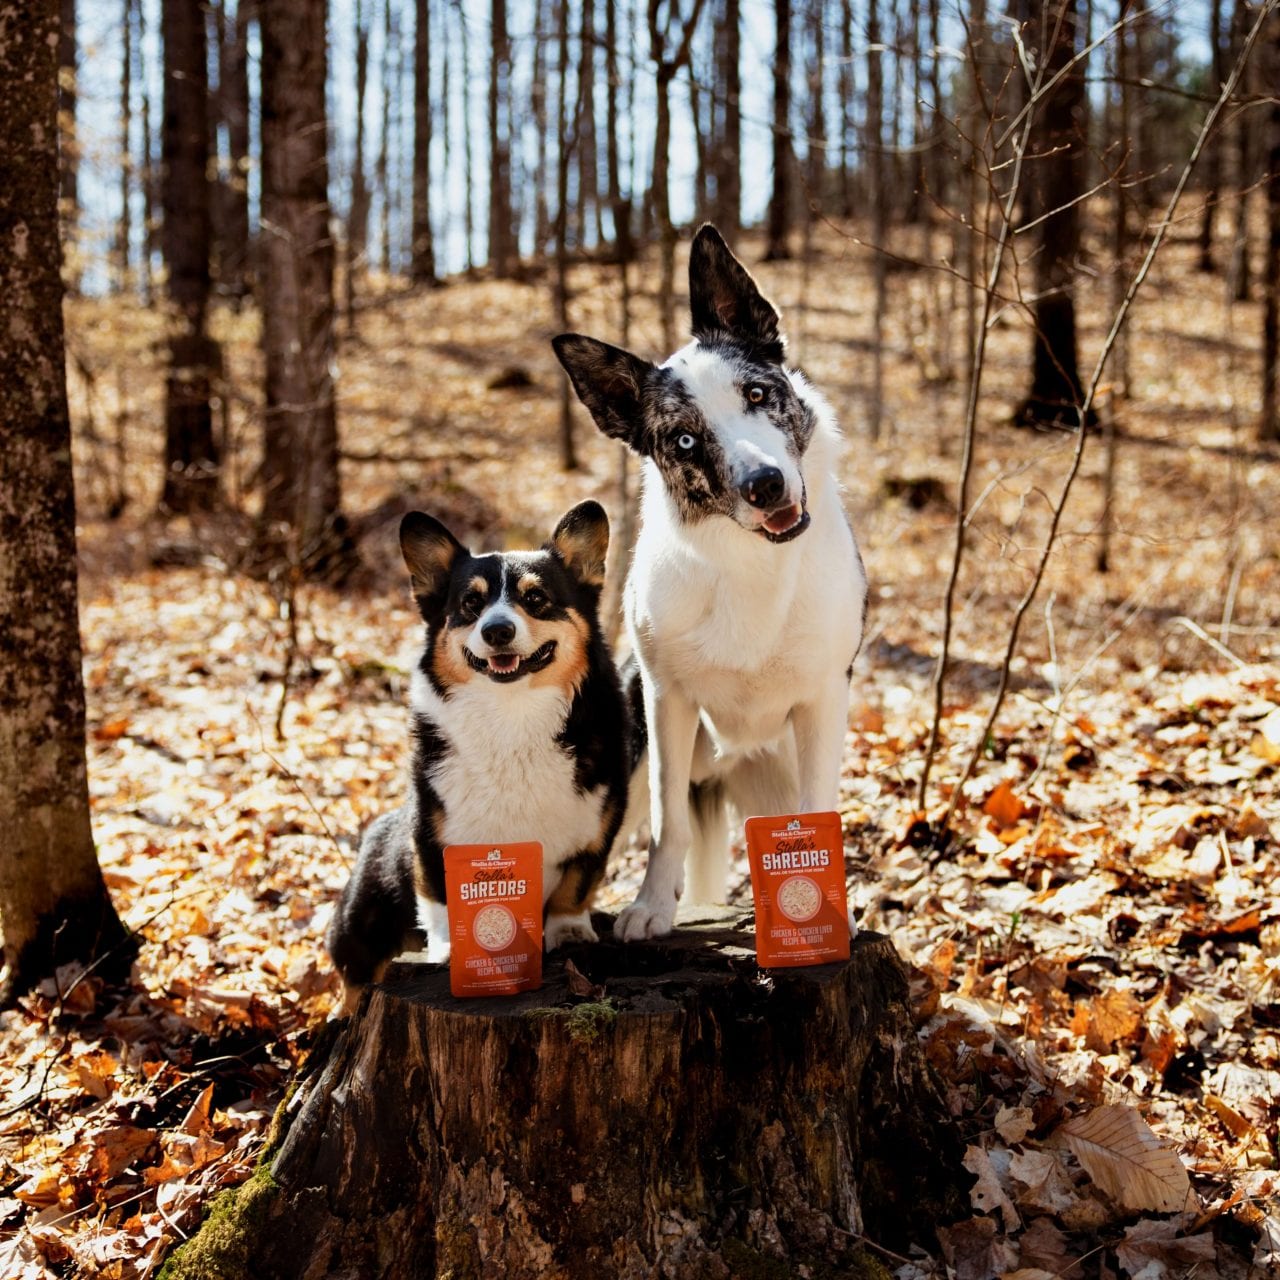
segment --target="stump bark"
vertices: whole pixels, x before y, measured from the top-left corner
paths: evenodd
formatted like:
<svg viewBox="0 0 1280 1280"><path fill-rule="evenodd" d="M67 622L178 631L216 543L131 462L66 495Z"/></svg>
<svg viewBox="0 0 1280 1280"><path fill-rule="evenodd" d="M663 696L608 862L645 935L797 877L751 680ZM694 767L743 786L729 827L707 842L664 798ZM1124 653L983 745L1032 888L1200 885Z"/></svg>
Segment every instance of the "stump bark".
<svg viewBox="0 0 1280 1280"><path fill-rule="evenodd" d="M815 1276L888 1274L862 1247L864 1238L896 1250L932 1241L934 1223L960 1213L960 1142L919 1050L907 1002L906 972L887 937L861 934L847 963L764 973L756 967L750 914L705 909L664 939L626 946L612 941L607 917L596 921L603 940L549 957L542 990L508 998L455 1001L445 968L400 962L314 1059L290 1104L286 1130L270 1171L244 1190L244 1213L222 1237L255 1277L492 1277L504 1279L792 1276L802 1264ZM176 1260L172 1275L235 1274L226 1257L201 1263L199 1235Z"/></svg>

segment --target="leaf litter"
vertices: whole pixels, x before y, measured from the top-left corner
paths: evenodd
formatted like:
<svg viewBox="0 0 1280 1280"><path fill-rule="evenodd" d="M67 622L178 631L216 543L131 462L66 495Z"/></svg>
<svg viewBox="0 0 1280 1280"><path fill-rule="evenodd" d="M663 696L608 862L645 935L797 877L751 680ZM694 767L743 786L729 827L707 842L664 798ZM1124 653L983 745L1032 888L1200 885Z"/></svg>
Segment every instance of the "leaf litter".
<svg viewBox="0 0 1280 1280"><path fill-rule="evenodd" d="M862 449L863 387L870 385L870 270L841 240L824 238L824 308L811 309L800 263L760 268L791 322L795 354L834 401L853 443L844 478L872 581L871 627L853 681L842 795L851 900L865 928L888 932L909 965L919 1037L966 1140L973 1216L942 1228L934 1255L917 1250L900 1279L1280 1275L1280 857L1280 675L1275 660L1280 572L1273 541L1280 463L1262 452L1237 460L1238 424L1256 382L1256 311L1196 291L1189 247L1172 244L1132 336L1137 398L1124 408L1112 573L1093 572L1102 453L1090 454L1033 622L1013 663L1010 701L973 777L956 794L953 838L941 854L921 837L945 807L989 705L1012 607L1024 589L1069 442L999 426L1021 388L1027 334L1010 325L993 330L989 401L976 462L985 493L971 518L933 794L917 804L954 511L946 501L902 502L898 492L950 494L960 442L937 426L960 421L961 381L920 385L910 305L892 306L883 340L890 444ZM418 631L394 545L395 521L413 506L434 511L479 546L539 543L569 503L596 496L618 517L617 450L579 419L580 472L556 469L558 374L545 343L554 326L546 290L479 281L424 296L390 291L359 315L360 338L342 351L344 499L363 535L367 576L344 594L307 587L293 601L299 652L289 654L288 600L232 571L248 527L240 515L163 525L148 519L159 475L163 385L159 317L116 299L69 301L69 336L88 368L125 370L72 390L76 419L125 424L125 468L103 438L76 436L91 791L100 862L121 914L143 940L131 983L114 989L72 965L0 1018L0 1277L150 1277L222 1189L250 1176L289 1077L334 1004L336 987L320 941L364 824L401 800L406 751L403 707ZM252 393L261 370L252 319L217 313L230 381L230 489L251 488ZM612 337L619 303L614 274L576 267L574 327ZM617 908L636 888L643 862L635 849L612 870L602 906ZM657 306L639 296L632 344L657 355ZM1098 342L1106 316L1082 299L1082 343ZM489 387L493 373L519 365L533 387ZM123 520L101 516L119 486L132 500ZM1176 621L1185 616L1231 652L1232 662ZM273 731L290 665L281 742ZM750 895L739 860L733 893Z"/></svg>

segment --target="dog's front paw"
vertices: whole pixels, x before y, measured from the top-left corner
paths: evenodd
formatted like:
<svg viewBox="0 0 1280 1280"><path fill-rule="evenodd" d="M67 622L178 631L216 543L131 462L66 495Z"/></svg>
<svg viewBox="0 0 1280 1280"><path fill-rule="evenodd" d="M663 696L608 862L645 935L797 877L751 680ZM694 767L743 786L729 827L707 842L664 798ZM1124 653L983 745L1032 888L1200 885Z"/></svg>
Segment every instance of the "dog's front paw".
<svg viewBox="0 0 1280 1280"><path fill-rule="evenodd" d="M548 915L544 928L544 949L549 952L564 944L579 942L585 943L599 941L591 924L589 913L583 912L575 915Z"/></svg>
<svg viewBox="0 0 1280 1280"><path fill-rule="evenodd" d="M451 956L451 938L446 934L428 934L425 956L427 963L436 964L447 964Z"/></svg>
<svg viewBox="0 0 1280 1280"><path fill-rule="evenodd" d="M646 900L642 894L633 904L622 911L615 922L614 935L622 941L628 942L663 936L671 932L674 922L676 903L674 895L669 903L657 904Z"/></svg>

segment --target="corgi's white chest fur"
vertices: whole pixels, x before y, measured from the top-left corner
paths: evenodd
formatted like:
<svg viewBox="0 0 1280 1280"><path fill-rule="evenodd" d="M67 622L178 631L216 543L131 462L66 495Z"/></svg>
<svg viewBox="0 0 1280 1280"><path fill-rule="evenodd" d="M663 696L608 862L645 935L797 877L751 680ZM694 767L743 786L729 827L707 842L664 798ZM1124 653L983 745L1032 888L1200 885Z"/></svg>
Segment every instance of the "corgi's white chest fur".
<svg viewBox="0 0 1280 1280"><path fill-rule="evenodd" d="M604 801L603 787L583 792L576 787L574 760L558 743L570 706L560 689L495 684L481 675L441 697L419 670L415 671L411 688L412 707L430 719L452 748L430 766L429 777L443 807L443 839L446 844L537 840L543 844L544 902L560 879L555 869L568 857L598 842Z"/></svg>

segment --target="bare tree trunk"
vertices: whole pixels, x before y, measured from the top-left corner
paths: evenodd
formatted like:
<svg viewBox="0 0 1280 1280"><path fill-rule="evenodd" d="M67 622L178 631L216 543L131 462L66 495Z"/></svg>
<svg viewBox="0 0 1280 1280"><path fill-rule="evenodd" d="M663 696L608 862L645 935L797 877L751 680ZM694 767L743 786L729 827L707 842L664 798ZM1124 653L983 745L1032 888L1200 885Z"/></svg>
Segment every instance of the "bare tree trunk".
<svg viewBox="0 0 1280 1280"><path fill-rule="evenodd" d="M569 0L558 0L558 74L557 133L559 140L557 172L557 207L555 223L555 299L558 326L562 333L570 329L567 243L569 214L569 174L580 122L582 81L579 77L579 101L572 125L569 118L568 90L569 76ZM578 467L573 428L572 403L568 378L563 376L561 388L560 421L561 468L571 472Z"/></svg>
<svg viewBox="0 0 1280 1280"><path fill-rule="evenodd" d="M77 96L77 57L76 0L61 0L59 36L59 140L61 236L63 245L69 249L70 262L66 264L66 285L68 293L79 293L80 274L76 241L79 215L78 184L79 151L76 126Z"/></svg>
<svg viewBox="0 0 1280 1280"><path fill-rule="evenodd" d="M430 0L415 0L414 83L414 126L412 220L411 277L418 284L435 284L436 270L431 215L430 189L431 179L430 154L432 138L430 60Z"/></svg>
<svg viewBox="0 0 1280 1280"><path fill-rule="evenodd" d="M774 99L773 130L773 184L767 219L766 262L790 258L788 239L791 226L792 203L791 184L793 161L790 118L791 34L791 0L775 0L775 49L773 71Z"/></svg>
<svg viewBox="0 0 1280 1280"><path fill-rule="evenodd" d="M133 165L131 147L132 121L132 72L134 60L133 49L133 13L136 0L124 0L120 92L121 145L120 152L120 212L116 232L115 253L117 273L117 291L124 294L130 287L131 247L131 197Z"/></svg>
<svg viewBox="0 0 1280 1280"><path fill-rule="evenodd" d="M0 726L0 920L4 941L4 966L0 973L0 1004L7 1004L61 963L115 960L128 969L124 931L111 904L96 859L90 819L85 750L85 709L78 624L74 487L65 370L58 218L58 62L59 0L28 0L20 19L0 24L0 83L5 84L5 109L0 115L0 150L5 155L6 179L0 186L0 277L5 283L6 322L0 328L0 565Z"/></svg>
<svg viewBox="0 0 1280 1280"><path fill-rule="evenodd" d="M283 563L316 576L338 579L351 567L353 553L341 509L336 415L332 371L334 357L333 312L334 247L330 232L325 101L326 68L325 3L297 7L288 0L261 0L262 64L262 147L263 335L266 369L262 511L258 539L258 556L268 569Z"/></svg>
<svg viewBox="0 0 1280 1280"><path fill-rule="evenodd" d="M170 514L211 510L218 500L218 462L210 405L211 381L219 363L217 347L207 335L206 322L210 289L211 214L210 209L206 18L199 5L167 4L161 6L164 78L162 149L163 250L167 269L167 298L169 314L169 365L166 382L166 438L164 486L159 506Z"/></svg>
<svg viewBox="0 0 1280 1280"><path fill-rule="evenodd" d="M471 66L467 17L461 0L455 0L455 7L459 19L461 42L463 101L464 179L466 194L464 216L466 247L466 266L469 273L475 266L474 251L475 235L473 194L475 190L473 161L472 114L472 104L470 72Z"/></svg>
<svg viewBox="0 0 1280 1280"><path fill-rule="evenodd" d="M1214 271L1213 242L1214 223L1220 194L1222 141L1220 134L1208 147L1204 156L1205 170L1205 199L1199 233L1199 254L1198 269L1205 272ZM1211 55L1212 94L1219 94L1225 78L1222 20L1222 0L1211 0L1209 12L1209 39Z"/></svg>
<svg viewBox="0 0 1280 1280"><path fill-rule="evenodd" d="M1081 157L1085 146L1081 130L1084 95L1083 71L1078 61L1073 63L1076 50L1078 0L1043 0L1041 12L1029 25L1025 36L1043 60L1045 86L1058 77L1035 108L1035 122L1029 146L1030 164L1028 214L1040 223L1036 276L1031 389L1013 417L1016 425L1078 427L1083 394L1079 375L1074 297L1074 277L1080 241Z"/></svg>
<svg viewBox="0 0 1280 1280"><path fill-rule="evenodd" d="M370 19L364 0L356 0L354 20L355 25L356 115L354 150L351 180L351 194L346 233L345 308L348 326L354 326L357 275L363 271L367 258L370 195L366 177L365 134L365 107L367 95L370 28Z"/></svg>
<svg viewBox="0 0 1280 1280"><path fill-rule="evenodd" d="M872 325L873 372L871 398L868 415L870 436L874 441L880 438L883 415L883 332L887 301L887 268L886 249L888 195L882 124L884 95L879 0L868 0L867 17L868 67L867 114L864 149L872 183L874 302Z"/></svg>
<svg viewBox="0 0 1280 1280"><path fill-rule="evenodd" d="M141 294L145 306L150 307L154 304L155 285L153 267L156 252L161 252L159 220L156 209L159 192L158 167L155 161L151 120L151 101L146 62L146 5L139 0L136 6L137 24L136 63L142 88L140 98L141 149L139 170L143 199L143 233L139 260Z"/></svg>
<svg viewBox="0 0 1280 1280"><path fill-rule="evenodd" d="M587 228L594 220L598 243L602 240L601 209L599 186L597 135L595 111L595 65L596 59L595 0L582 0L580 43L581 50L578 99L582 103L576 153L578 175L578 225L580 229L580 246L587 244Z"/></svg>
<svg viewBox="0 0 1280 1280"><path fill-rule="evenodd" d="M1238 110L1233 121L1236 199L1229 287L1229 296L1236 301L1248 301L1251 290L1249 211L1251 187L1256 171L1254 114L1248 111ZM1250 25L1249 0L1235 0L1232 17L1231 38L1233 62L1237 56ZM1256 79L1250 67L1246 67L1241 85L1241 95L1247 95Z"/></svg>
<svg viewBox="0 0 1280 1280"><path fill-rule="evenodd" d="M227 171L225 185L225 225L219 260L219 284L222 291L238 303L251 292L253 275L249 199L250 153L250 104L248 66L250 27L254 17L254 0L237 0L233 21L228 24L227 37L220 50L220 74L219 103L227 134Z"/></svg>
<svg viewBox="0 0 1280 1280"><path fill-rule="evenodd" d="M536 136L534 238L534 256L540 258L545 254L551 237L551 221L546 191L548 157L547 138L548 125L546 83L548 71L546 51L549 40L549 30L551 0L535 0L535 17L533 67L530 89L531 111ZM616 59L616 54L609 44L605 56Z"/></svg>
<svg viewBox="0 0 1280 1280"><path fill-rule="evenodd" d="M1267 195L1268 227L1263 276L1263 294L1264 298L1262 407L1258 438L1265 441L1280 441L1280 396L1277 391L1280 380L1280 96L1273 92L1267 114L1267 176L1265 187ZM1264 50L1265 83L1273 87L1280 83L1280 14L1273 12L1270 19L1270 30Z"/></svg>
<svg viewBox="0 0 1280 1280"><path fill-rule="evenodd" d="M840 0L841 42L841 62L838 82L840 121L840 211L843 218L852 218L855 204L853 168L850 161L855 129L854 112L856 89L853 41L852 0Z"/></svg>
<svg viewBox="0 0 1280 1280"><path fill-rule="evenodd" d="M505 279L514 276L518 266L513 239L513 221L511 187L511 53L507 27L506 0L491 0L491 47L488 108L490 163L488 234L488 256L490 269L496 278Z"/></svg>
<svg viewBox="0 0 1280 1280"><path fill-rule="evenodd" d="M687 80L690 114L690 122L693 135L695 155L694 190L694 221L698 224L708 219L710 212L710 153L714 140L704 121L703 108L704 98L709 99L711 94L704 95L699 88L699 74L692 59L687 70Z"/></svg>
<svg viewBox="0 0 1280 1280"><path fill-rule="evenodd" d="M808 123L807 164L808 198L806 204L806 227L811 228L813 221L825 210L825 178L827 170L827 132L825 102L826 63L824 17L822 6L815 3L810 15L812 58L808 76L811 113ZM811 234L806 230L806 253L811 249Z"/></svg>
<svg viewBox="0 0 1280 1280"><path fill-rule="evenodd" d="M724 0L720 48L721 52L717 80L723 94L722 125L715 163L716 185L715 220L722 234L731 242L741 229L741 100L742 90L741 67L741 21L740 0Z"/></svg>
<svg viewBox="0 0 1280 1280"><path fill-rule="evenodd" d="M1129 173L1127 149L1131 135L1131 106L1128 17L1135 0L1119 0L1118 11L1119 26L1114 43L1118 112L1117 135L1119 145L1124 151L1112 179L1113 215L1113 251L1114 265L1111 294L1113 313L1118 311L1127 290L1129 239L1128 231L1129 199L1125 181ZM1112 356L1112 374L1118 397L1129 399L1131 388L1129 357L1129 331L1128 326L1118 333ZM1113 411L1108 422L1109 475L1115 470L1109 454L1115 447L1114 415ZM1105 562L1098 567L1105 572Z"/></svg>
<svg viewBox="0 0 1280 1280"><path fill-rule="evenodd" d="M652 202L660 238L661 273L659 298L664 350L671 351L675 346L674 306L674 266L676 234L670 211L669 182L670 119L670 85L690 57L692 41L705 0L694 0L690 15L686 21L675 4L667 15L668 25L674 17L678 25L679 43L673 55L667 56L671 30L660 23L660 0L649 0L648 15L651 54L656 70L657 113L653 157L652 184Z"/></svg>
<svg viewBox="0 0 1280 1280"><path fill-rule="evenodd" d="M391 121L391 103L393 95L392 57L399 57L398 49L399 31L393 24L392 0L385 0L383 8L383 45L380 71L381 79L381 110L378 154L375 163L375 182L380 195L379 226L380 267L384 275L389 275L392 270L390 228L390 169L389 160ZM393 55L393 34L397 52Z"/></svg>

